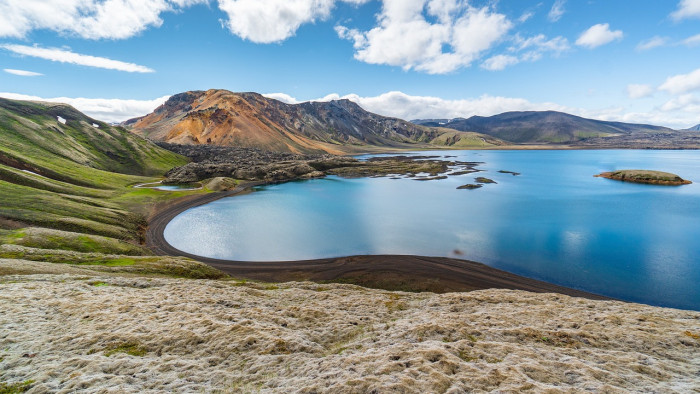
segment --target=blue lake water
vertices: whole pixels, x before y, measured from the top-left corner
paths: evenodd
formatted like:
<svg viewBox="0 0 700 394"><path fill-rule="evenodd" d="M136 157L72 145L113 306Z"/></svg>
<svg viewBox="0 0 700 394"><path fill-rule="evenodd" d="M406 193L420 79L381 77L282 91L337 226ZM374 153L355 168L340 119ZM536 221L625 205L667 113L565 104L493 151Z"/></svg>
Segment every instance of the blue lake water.
<svg viewBox="0 0 700 394"><path fill-rule="evenodd" d="M421 152L422 155L458 156L449 160L480 161L483 172L434 181L380 178L343 179L335 177L260 187L254 193L224 199L184 212L167 225L165 239L179 250L207 257L249 261L294 260L362 254L408 254L457 257L481 262L494 267L533 278L626 300L658 305L700 310L700 151L591 150L587 151L459 151ZM673 172L695 183L676 187L632 184L592 177L600 172L636 168ZM457 186L474 182L475 176L484 176L499 182L474 190L456 190ZM498 169L519 172L520 176L498 173Z"/></svg>

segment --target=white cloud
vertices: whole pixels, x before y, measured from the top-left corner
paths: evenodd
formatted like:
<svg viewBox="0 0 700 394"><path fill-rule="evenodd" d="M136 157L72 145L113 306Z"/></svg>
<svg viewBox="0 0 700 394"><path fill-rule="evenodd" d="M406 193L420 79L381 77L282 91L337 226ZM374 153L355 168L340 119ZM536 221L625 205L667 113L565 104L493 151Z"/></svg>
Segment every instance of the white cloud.
<svg viewBox="0 0 700 394"><path fill-rule="evenodd" d="M444 74L468 66L501 39L513 26L506 16L492 11L488 8L477 9L460 0L384 0L382 11L377 17L378 25L368 31L362 31L341 26L335 27L338 35L353 42L355 50L355 58L366 63L398 66L406 70L412 69L432 74Z"/></svg>
<svg viewBox="0 0 700 394"><path fill-rule="evenodd" d="M486 70L495 71L502 70L507 67L526 61L531 62L541 59L545 53L549 52L556 56L571 48L566 38L559 36L548 40L545 35L541 34L528 38L524 38L517 34L513 38L513 45L508 50L511 54L503 54L495 55L482 62L481 67Z"/></svg>
<svg viewBox="0 0 700 394"><path fill-rule="evenodd" d="M530 19L534 16L534 12L530 11L524 13L518 18L518 22L523 23Z"/></svg>
<svg viewBox="0 0 700 394"><path fill-rule="evenodd" d="M595 109L586 109L570 107L550 102L534 103L525 99L485 95L475 98L449 100L438 97L409 95L399 91L393 91L376 96L363 97L356 94L341 95L333 93L321 98L308 101L326 101L342 99L348 99L356 103L366 110L377 114L409 120L413 119L470 117L475 115L489 116L511 111L544 111L548 110L559 111L597 120L652 124L681 129L699 123L698 115L700 111L700 99L690 95L679 98L645 112L629 112L623 106ZM290 104L296 104L303 102L283 92L263 95L281 100Z"/></svg>
<svg viewBox="0 0 700 394"><path fill-rule="evenodd" d="M501 97L485 95L478 98L455 100L448 100L437 97L427 96L412 96L399 91L392 91L377 96L363 97L356 94L341 95L334 93L310 101L322 102L341 99L348 99L356 103L366 110L377 114L404 119L469 117L475 115L487 116L509 111L548 110L568 111L572 109L553 103L532 103L525 99ZM282 93L263 94L265 97L274 98L290 104L297 104L301 102L292 96Z"/></svg>
<svg viewBox="0 0 700 394"><path fill-rule="evenodd" d="M39 76L43 76L43 74L36 72L28 71L24 70L10 69L3 69L4 72L15 75L20 76L28 77Z"/></svg>
<svg viewBox="0 0 700 394"><path fill-rule="evenodd" d="M5 0L0 3L0 37L24 38L29 31L45 29L89 39L122 39L131 37L152 26L158 27L162 24L161 13L169 11L174 11L198 3L205 3L209 0L63 0L57 1L35 0Z"/></svg>
<svg viewBox="0 0 700 394"><path fill-rule="evenodd" d="M264 94L261 94L265 97L281 101L288 104L297 104L301 102L297 100L297 99L287 94L283 93L268 93Z"/></svg>
<svg viewBox="0 0 700 394"><path fill-rule="evenodd" d="M565 8L564 8L566 1L567 0L556 0L553 5L548 14L548 19L553 22L557 22L562 17L565 12Z"/></svg>
<svg viewBox="0 0 700 394"><path fill-rule="evenodd" d="M36 46L30 46L11 44L5 44L0 47L20 55L35 57L57 62L73 64L99 68L130 72L147 73L154 72L154 70L144 66L105 58L75 53L68 50L53 48L43 48Z"/></svg>
<svg viewBox="0 0 700 394"><path fill-rule="evenodd" d="M18 100L40 101L64 103L68 104L80 111L93 118L107 122L121 122L136 117L146 115L165 102L170 96L159 97L153 100L108 99L98 98L94 99L88 98L70 98L66 97L46 98L28 95L4 92L0 92L0 97Z"/></svg>
<svg viewBox="0 0 700 394"><path fill-rule="evenodd" d="M256 0L219 0L219 7L229 18L223 23L233 34L256 43L272 43L282 41L294 35L297 30L301 25L328 18L332 9L337 1L359 5L370 0L269 0L264 1Z"/></svg>
<svg viewBox="0 0 700 394"><path fill-rule="evenodd" d="M606 24L596 24L581 34L575 44L592 49L623 38L623 33L621 30L611 31L609 24L605 23Z"/></svg>
<svg viewBox="0 0 700 394"><path fill-rule="evenodd" d="M652 49L658 47L663 46L667 44L669 40L667 37L655 36L651 38L643 41L639 43L635 48L639 51L644 51Z"/></svg>
<svg viewBox="0 0 700 394"><path fill-rule="evenodd" d="M638 99L647 97L651 96L654 92L654 88L652 86L643 84L631 84L627 86L627 93L630 98L634 99Z"/></svg>
<svg viewBox="0 0 700 394"><path fill-rule="evenodd" d="M691 94L684 94L668 101L661 106L661 110L666 111L681 111L693 113L697 115L700 111L700 100L695 95Z"/></svg>
<svg viewBox="0 0 700 394"><path fill-rule="evenodd" d="M681 74L670 77L659 87L659 89L674 94L681 94L700 89L700 69L697 69L687 74Z"/></svg>
<svg viewBox="0 0 700 394"><path fill-rule="evenodd" d="M700 44L700 34L699 34L689 37L682 41L682 45L683 44L687 46L696 46Z"/></svg>
<svg viewBox="0 0 700 394"><path fill-rule="evenodd" d="M700 18L700 0L681 0L676 11L671 14L672 19L679 20L689 18Z"/></svg>
<svg viewBox="0 0 700 394"><path fill-rule="evenodd" d="M493 56L485 60L481 65L482 68L491 71L497 71L502 70L509 66L514 65L520 62L520 59L514 56L501 54Z"/></svg>

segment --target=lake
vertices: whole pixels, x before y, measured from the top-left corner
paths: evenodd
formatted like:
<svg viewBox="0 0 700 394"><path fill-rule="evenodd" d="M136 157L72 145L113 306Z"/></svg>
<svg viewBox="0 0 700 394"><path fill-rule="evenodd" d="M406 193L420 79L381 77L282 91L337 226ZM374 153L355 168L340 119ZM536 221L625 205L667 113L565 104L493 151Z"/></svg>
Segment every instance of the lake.
<svg viewBox="0 0 700 394"><path fill-rule="evenodd" d="M459 151L419 152L423 155L458 156L447 160L478 161L483 172L421 182L409 179L372 178L346 179L336 177L259 187L253 193L219 200L184 212L171 221L165 231L165 240L178 249L201 256L235 260L262 261L296 260L364 254L407 254L454 257L472 260L521 275L616 298L655 305L700 310L700 151L579 150L575 151ZM592 177L598 173L619 169L651 169L675 173L695 183L678 187L633 184ZM456 190L458 186L473 182L477 175L497 181L474 190ZM497 172L500 170L519 172L519 176Z"/></svg>

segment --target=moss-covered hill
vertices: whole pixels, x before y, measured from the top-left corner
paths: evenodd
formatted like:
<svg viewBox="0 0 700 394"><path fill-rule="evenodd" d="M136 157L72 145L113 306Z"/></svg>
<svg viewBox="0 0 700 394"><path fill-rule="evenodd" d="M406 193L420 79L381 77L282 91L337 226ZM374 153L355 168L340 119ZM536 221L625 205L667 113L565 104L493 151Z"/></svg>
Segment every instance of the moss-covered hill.
<svg viewBox="0 0 700 394"><path fill-rule="evenodd" d="M153 203L178 196L184 193L164 193L149 189L137 189L130 186L140 183L157 181L162 174L173 167L185 164L187 159L159 147L125 130L88 117L68 105L0 99L0 258L20 258L44 261L65 261L65 252L90 253L94 255L71 256L73 261L109 265L120 256L150 254L139 245L146 222L145 217ZM127 265L135 265L141 260L130 259Z"/></svg>

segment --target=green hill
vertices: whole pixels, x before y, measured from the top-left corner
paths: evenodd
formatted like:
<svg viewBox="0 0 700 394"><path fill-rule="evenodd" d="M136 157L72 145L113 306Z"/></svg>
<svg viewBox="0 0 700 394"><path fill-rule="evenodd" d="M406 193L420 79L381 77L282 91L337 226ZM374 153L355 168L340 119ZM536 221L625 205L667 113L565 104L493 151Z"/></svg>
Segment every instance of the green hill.
<svg viewBox="0 0 700 394"><path fill-rule="evenodd" d="M31 260L84 265L131 272L173 274L184 276L219 276L208 267L184 259L149 257L150 252L140 245L148 212L155 203L179 196L187 192L164 193L151 189L132 188L134 184L157 181L170 168L187 163L187 159L159 147L125 130L88 117L68 105L0 99L0 258Z"/></svg>

